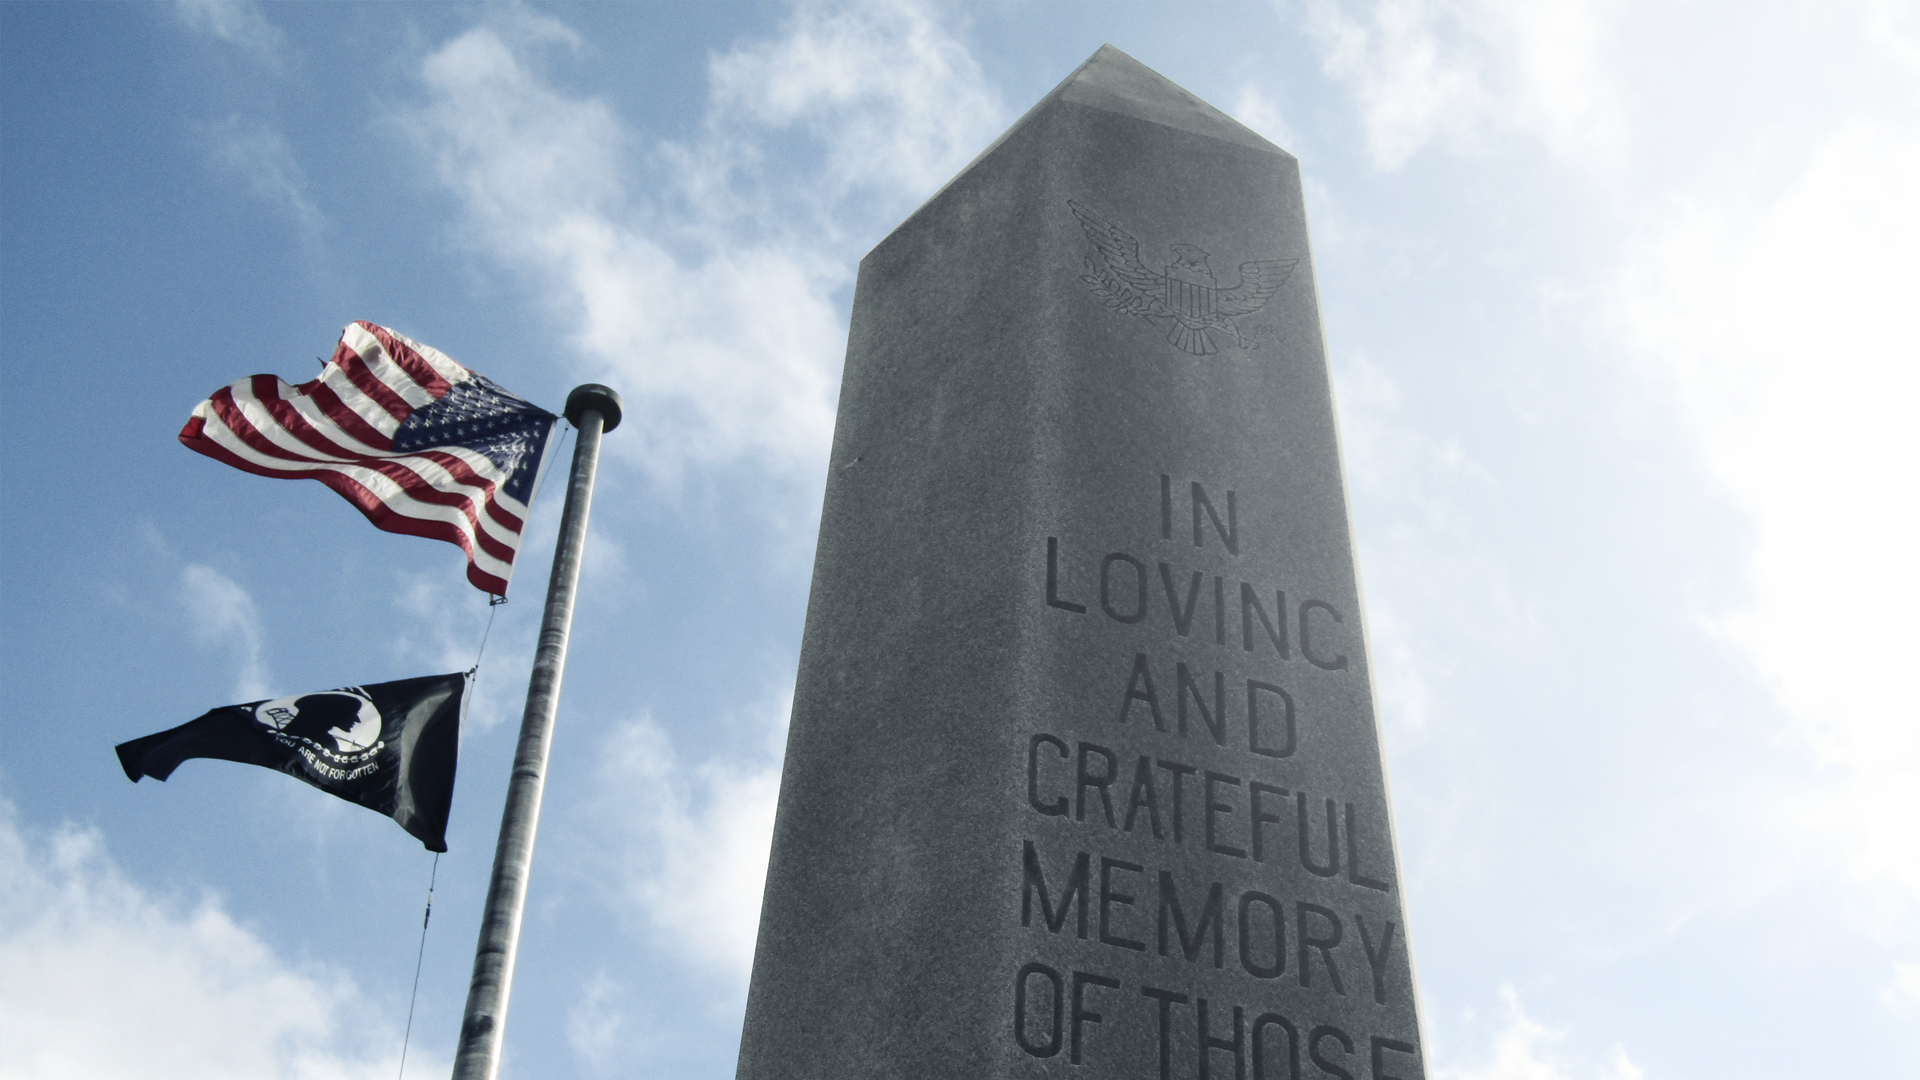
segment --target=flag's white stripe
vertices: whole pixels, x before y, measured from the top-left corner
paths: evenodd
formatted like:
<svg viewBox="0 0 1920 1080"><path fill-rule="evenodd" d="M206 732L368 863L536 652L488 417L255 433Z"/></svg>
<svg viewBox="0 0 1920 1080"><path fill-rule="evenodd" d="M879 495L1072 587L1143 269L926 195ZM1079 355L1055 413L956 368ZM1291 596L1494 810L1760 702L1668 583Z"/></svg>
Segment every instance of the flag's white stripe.
<svg viewBox="0 0 1920 1080"><path fill-rule="evenodd" d="M464 462L480 479L493 481L492 495L484 485L460 479L442 463L420 452L368 451L358 457L391 461L411 471L427 486L462 497L475 504L480 528L505 544L518 533L485 510L489 498L524 523L528 515L526 506L502 491L508 475L489 457L459 446L431 447L433 453L445 454ZM249 426L274 445L306 461L360 465L360 460L325 453L309 445L273 418L267 406L254 395L249 381L230 388L233 399ZM315 430L348 448L361 445L330 423ZM227 430L228 424L213 411L210 400L195 410L207 425ZM271 460L273 456L261 454L262 460ZM326 420L316 407L313 412Z"/></svg>
<svg viewBox="0 0 1920 1080"><path fill-rule="evenodd" d="M230 387L231 395L250 424L276 444L309 459L353 461L353 458L337 458L310 446L280 424L254 392L250 380ZM282 401L289 403L322 435L356 456L395 459L412 457L424 451L377 450L355 439L314 403L283 381L276 380ZM464 447L445 445L426 448L454 457L465 463L480 479L493 482L496 492L505 485L510 475L488 456ZM428 479L438 488L458 487L484 498L484 489L455 477L438 463L430 463L436 474ZM504 509L524 508L518 501L502 495Z"/></svg>
<svg viewBox="0 0 1920 1080"><path fill-rule="evenodd" d="M511 564L492 555L478 542L472 522L460 508L419 502L390 477L371 469L349 463L291 461L259 453L223 424L209 424L205 430L210 439L235 456L266 468L287 472L336 472L356 481L395 514L417 520L445 522L465 534L471 546L470 557L478 568L503 579L510 575ZM519 535L488 529L488 535L516 553L519 545Z"/></svg>
<svg viewBox="0 0 1920 1080"><path fill-rule="evenodd" d="M379 403L364 393L338 365L330 362L321 378L322 383L334 392L345 406L390 440L402 422Z"/></svg>
<svg viewBox="0 0 1920 1080"><path fill-rule="evenodd" d="M311 398L286 382L277 380L277 389L281 400L293 408L320 435L339 445L342 449L357 455L371 457L388 455L390 451L378 449L361 441L343 427ZM397 430L398 425L389 414L375 406L375 411L387 419L387 426ZM233 394L237 402L240 398L240 391L237 383ZM382 431L390 439L394 431ZM251 384L246 389L251 396ZM362 413L362 419L371 420Z"/></svg>
<svg viewBox="0 0 1920 1080"><path fill-rule="evenodd" d="M443 378L450 383L457 385L471 380L474 376L471 370L434 348L400 334L388 328L387 332L400 341L405 343L424 359Z"/></svg>
<svg viewBox="0 0 1920 1080"><path fill-rule="evenodd" d="M355 322L343 330L342 340L361 357L370 372L413 408L418 409L436 400L430 392L413 379L411 375L388 355L384 347L372 333Z"/></svg>
<svg viewBox="0 0 1920 1080"><path fill-rule="evenodd" d="M263 404L249 393L234 393L235 402L256 432L276 447L298 456L297 463L255 450L215 414L209 416L205 430L227 436L216 440L224 446L245 448L251 459L273 467L335 466L354 469L378 477L400 497L423 507L436 505L415 500L399 483L361 462L318 452L273 420ZM518 533L486 512L487 489L458 479L440 463L420 454L384 454L370 455L408 470L427 487L461 498L474 509L479 529L509 547L516 545ZM454 453L463 459L479 456L463 450L438 448L440 453ZM489 471L499 473L488 461Z"/></svg>
<svg viewBox="0 0 1920 1080"><path fill-rule="evenodd" d="M526 504L508 494L503 490L497 489L494 500L503 511L512 515L523 523L527 521L529 514L529 508Z"/></svg>

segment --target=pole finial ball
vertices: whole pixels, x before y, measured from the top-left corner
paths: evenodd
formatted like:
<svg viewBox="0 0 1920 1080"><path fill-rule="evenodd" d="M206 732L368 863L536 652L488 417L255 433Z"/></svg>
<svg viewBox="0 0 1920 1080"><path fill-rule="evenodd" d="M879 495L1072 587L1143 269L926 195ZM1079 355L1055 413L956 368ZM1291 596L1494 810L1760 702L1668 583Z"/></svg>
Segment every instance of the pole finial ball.
<svg viewBox="0 0 1920 1080"><path fill-rule="evenodd" d="M576 387L570 393L565 405L564 413L569 422L578 427L583 413L589 409L598 412L603 418L603 432L611 432L621 421L623 408L621 397L616 391L602 384L588 383Z"/></svg>

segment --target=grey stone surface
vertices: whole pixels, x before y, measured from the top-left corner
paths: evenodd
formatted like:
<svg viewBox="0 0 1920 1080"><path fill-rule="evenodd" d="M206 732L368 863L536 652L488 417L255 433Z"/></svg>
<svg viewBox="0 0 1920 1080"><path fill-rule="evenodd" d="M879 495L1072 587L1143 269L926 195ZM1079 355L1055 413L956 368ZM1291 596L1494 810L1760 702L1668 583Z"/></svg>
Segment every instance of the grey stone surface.
<svg viewBox="0 0 1920 1080"><path fill-rule="evenodd" d="M1230 1077L1422 1078L1425 1072L1344 485L1297 161L1110 46L1103 49L867 256L861 265L739 1070L741 1078Z"/></svg>

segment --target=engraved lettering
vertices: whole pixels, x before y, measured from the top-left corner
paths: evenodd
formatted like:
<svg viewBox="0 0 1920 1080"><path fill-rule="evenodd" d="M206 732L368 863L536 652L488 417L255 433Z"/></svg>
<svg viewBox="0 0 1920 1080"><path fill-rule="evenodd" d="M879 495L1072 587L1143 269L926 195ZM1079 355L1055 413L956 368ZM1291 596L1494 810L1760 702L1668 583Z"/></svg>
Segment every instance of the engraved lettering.
<svg viewBox="0 0 1920 1080"><path fill-rule="evenodd" d="M1380 891L1388 891L1389 883L1366 876L1361 870L1357 843L1358 830L1355 824L1355 809L1353 803L1346 803L1344 807L1345 811L1348 876L1350 882L1363 887Z"/></svg>
<svg viewBox="0 0 1920 1080"><path fill-rule="evenodd" d="M1175 844L1183 843L1183 777L1194 775L1199 771L1195 768L1161 758L1157 763L1158 767L1168 772L1172 778L1171 791L1171 830Z"/></svg>
<svg viewBox="0 0 1920 1080"><path fill-rule="evenodd" d="M1154 839L1162 839L1156 792L1153 784L1151 763L1149 758L1143 755L1138 759L1133 787L1129 799L1129 803L1123 828L1130 833L1133 829L1136 814L1143 806L1146 810Z"/></svg>
<svg viewBox="0 0 1920 1080"><path fill-rule="evenodd" d="M1101 1014L1085 1009L1083 1003L1084 988L1089 985L1115 989L1119 989L1121 984L1116 979L1092 973L1073 971L1072 976L1072 1015L1069 1059L1071 1064L1078 1065L1082 1063L1082 1023L1101 1023L1104 1018Z"/></svg>
<svg viewBox="0 0 1920 1080"><path fill-rule="evenodd" d="M1176 662L1178 710L1177 715L1179 734L1184 738L1187 733L1187 705L1190 697L1216 745L1224 746L1226 742L1226 714L1224 706L1224 673L1216 672L1214 676L1214 705L1210 711L1201 693L1200 687L1184 662Z"/></svg>
<svg viewBox="0 0 1920 1080"><path fill-rule="evenodd" d="M1279 1028L1286 1033L1288 1052L1288 1080L1300 1080L1300 1042L1298 1028L1281 1014L1268 1012L1262 1014L1254 1020L1251 1031L1253 1080L1267 1080L1263 1035L1266 1028L1270 1026Z"/></svg>
<svg viewBox="0 0 1920 1080"><path fill-rule="evenodd" d="M1243 1080L1245 1075L1244 1030L1243 1009L1237 1005L1232 1007L1232 1039L1215 1038L1211 1032L1208 1020L1208 1001L1204 998L1196 998L1199 1047L1199 1080L1210 1080L1210 1057L1215 1050L1232 1053L1236 1080Z"/></svg>
<svg viewBox="0 0 1920 1080"><path fill-rule="evenodd" d="M1300 606L1298 619L1303 656L1317 667L1327 670L1344 670L1349 666L1346 654L1337 654L1331 659L1322 659L1313 652L1311 645L1310 614L1315 610L1324 610L1336 624L1344 622L1340 613L1327 603L1317 600L1308 600Z"/></svg>
<svg viewBox="0 0 1920 1080"><path fill-rule="evenodd" d="M1388 970L1387 962L1391 953L1396 927L1393 922L1384 920L1379 947L1377 951L1365 925L1364 918L1356 913L1355 920L1370 969L1374 1001L1384 1005Z"/></svg>
<svg viewBox="0 0 1920 1080"><path fill-rule="evenodd" d="M1263 892L1249 891L1242 894L1239 905L1238 917L1240 961L1243 969L1257 978L1272 979L1284 974L1286 957L1285 924L1283 906L1279 900ZM1267 909L1271 924L1272 960L1269 964L1255 960L1254 919L1252 906L1258 903Z"/></svg>
<svg viewBox="0 0 1920 1080"><path fill-rule="evenodd" d="M1110 904L1132 907L1135 896L1115 891L1112 885L1111 875L1114 870L1136 873L1144 871L1144 867L1130 862L1101 857L1101 891L1098 938L1101 944L1111 945L1134 951L1145 951L1145 943L1109 933Z"/></svg>
<svg viewBox="0 0 1920 1080"><path fill-rule="evenodd" d="M1178 899L1177 886L1170 872L1162 870L1159 875L1159 890L1158 953L1167 956L1169 917L1185 959L1192 963L1197 960L1209 928L1212 932L1214 965L1217 969L1224 966L1224 937L1222 887L1218 882L1211 883L1197 923L1189 935L1188 925Z"/></svg>
<svg viewBox="0 0 1920 1080"><path fill-rule="evenodd" d="M1022 967L1016 978L1014 1024L1015 1042L1029 1055L1039 1058L1051 1057L1059 1052L1061 1044L1063 988L1059 972L1044 964L1033 962ZM1046 1043L1031 1039L1028 1028L1028 982L1033 975L1040 975L1050 983L1049 1003L1050 1013L1049 1035Z"/></svg>
<svg viewBox="0 0 1920 1080"><path fill-rule="evenodd" d="M1139 622L1146 617L1147 609L1147 572L1143 563L1129 555L1122 553L1110 553L1102 560L1100 593L1102 609L1108 616L1121 623L1130 624ZM1135 581L1134 586L1133 611L1125 616L1114 609L1111 569L1116 562L1124 562L1133 568Z"/></svg>
<svg viewBox="0 0 1920 1080"><path fill-rule="evenodd" d="M1388 1051L1414 1057L1418 1052L1415 1044L1373 1035L1370 1040L1370 1062L1372 1069L1372 1080L1403 1080L1402 1077L1386 1073L1381 1053Z"/></svg>
<svg viewBox="0 0 1920 1080"><path fill-rule="evenodd" d="M1164 719L1157 700L1157 696L1145 653L1138 653L1135 657L1127 688L1123 697L1119 720L1123 724L1128 718L1129 712L1135 701L1144 701L1148 705L1156 730L1165 731Z"/></svg>
<svg viewBox="0 0 1920 1080"><path fill-rule="evenodd" d="M1065 600L1060 597L1058 589L1058 539L1050 536L1048 540L1047 557L1047 590L1046 599L1049 606L1083 614L1087 611L1084 605Z"/></svg>
<svg viewBox="0 0 1920 1080"><path fill-rule="evenodd" d="M1344 1080L1354 1080L1353 1075L1336 1062L1330 1061L1322 1054L1323 1041L1328 1038L1336 1040L1347 1054L1352 1054L1354 1045L1352 1040L1342 1029L1329 1025L1323 1025L1313 1029L1308 1036L1309 1055L1314 1064L1321 1069L1324 1074Z"/></svg>
<svg viewBox="0 0 1920 1080"><path fill-rule="evenodd" d="M1050 903L1048 890L1034 843L1029 840L1024 842L1023 867L1022 926L1030 925L1032 901L1037 892L1044 923L1051 933L1060 933L1070 910L1077 910L1077 937L1084 940L1087 936L1090 859L1086 852L1078 852L1057 909ZM1069 908L1077 900L1077 908Z"/></svg>
<svg viewBox="0 0 1920 1080"><path fill-rule="evenodd" d="M1253 622L1257 617L1277 655L1284 659L1290 659L1290 648L1287 633L1285 591L1275 591L1276 617L1270 620L1253 586L1242 581L1240 589L1240 601L1243 629L1243 651L1250 652L1254 650ZM1305 639L1303 630L1303 650Z"/></svg>
<svg viewBox="0 0 1920 1080"><path fill-rule="evenodd" d="M1250 679L1247 684L1247 717L1249 750L1255 754L1273 758L1285 758L1291 756L1296 747L1295 703L1291 696L1283 689L1275 685ZM1278 697L1281 705L1280 723L1284 728L1284 736L1278 746L1262 745L1261 726L1262 719L1258 696L1262 692Z"/></svg>
<svg viewBox="0 0 1920 1080"><path fill-rule="evenodd" d="M1329 909L1299 900L1296 904L1296 934L1299 940L1298 965L1298 982L1304 988L1312 987L1312 974L1309 955L1310 951L1318 951L1326 968L1330 982L1336 994L1345 996L1342 979L1331 951L1342 941L1343 929L1338 916ZM1309 931L1307 919L1310 913L1332 928L1329 933L1314 933Z"/></svg>
<svg viewBox="0 0 1920 1080"><path fill-rule="evenodd" d="M1171 568L1166 562L1162 561L1158 565L1169 609L1174 622L1176 633L1182 637L1188 636L1204 575L1198 569L1192 572L1184 601L1180 599Z"/></svg>
<svg viewBox="0 0 1920 1080"><path fill-rule="evenodd" d="M1319 877L1331 877L1339 872L1339 853L1337 809L1334 799L1325 800L1327 833L1325 849L1328 861L1323 865L1317 864L1312 855L1312 846L1310 840L1311 816L1307 806L1307 795L1303 792L1296 792L1296 804L1298 827L1298 858L1303 868Z"/></svg>
<svg viewBox="0 0 1920 1080"><path fill-rule="evenodd" d="M1237 787L1241 786L1241 780L1233 776L1207 771L1204 780L1205 809L1204 820L1205 846L1208 851L1238 858L1245 858L1247 853L1243 849L1216 842L1215 837L1216 815L1232 814L1232 805L1215 799L1216 784Z"/></svg>
<svg viewBox="0 0 1920 1080"><path fill-rule="evenodd" d="M1057 748L1059 758L1064 761L1069 758L1069 749L1063 741L1051 735L1042 733L1034 735L1030 741L1028 791L1029 802L1033 809L1046 816L1064 816L1068 811L1068 799L1063 795L1045 803L1041 801L1039 789L1039 749L1044 744Z"/></svg>
<svg viewBox="0 0 1920 1080"><path fill-rule="evenodd" d="M1113 810L1108 790L1116 777L1117 760L1112 750L1093 744L1082 742L1078 744L1076 812L1076 821L1085 821L1086 793L1090 787L1097 791L1106 824L1111 828L1114 824ZM1088 770L1092 755L1098 755L1105 763L1103 775L1095 776Z"/></svg>
<svg viewBox="0 0 1920 1080"><path fill-rule="evenodd" d="M1275 787L1256 781L1249 781L1252 859L1257 862L1266 862L1264 836L1261 826L1265 824L1280 824L1282 819L1276 814L1263 810L1261 799L1262 795L1276 796L1284 800L1290 794L1287 789Z"/></svg>
<svg viewBox="0 0 1920 1080"><path fill-rule="evenodd" d="M1160 1080L1171 1080L1170 1009L1173 1004L1188 1004L1190 999L1184 994L1143 985L1141 989L1142 995L1158 1001L1158 1035Z"/></svg>
<svg viewBox="0 0 1920 1080"><path fill-rule="evenodd" d="M1234 490L1229 489L1226 493L1227 519L1225 525L1199 481L1194 481L1191 486L1193 519L1193 540L1195 548L1203 545L1203 510L1229 553L1238 555L1237 514Z"/></svg>

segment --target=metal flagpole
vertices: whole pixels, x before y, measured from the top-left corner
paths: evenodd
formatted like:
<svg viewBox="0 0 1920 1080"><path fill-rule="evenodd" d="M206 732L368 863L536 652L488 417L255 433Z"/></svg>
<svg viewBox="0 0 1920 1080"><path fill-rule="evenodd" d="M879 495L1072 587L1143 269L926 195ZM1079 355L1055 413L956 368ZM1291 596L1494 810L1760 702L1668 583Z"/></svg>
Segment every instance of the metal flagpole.
<svg viewBox="0 0 1920 1080"><path fill-rule="evenodd" d="M497 1071L548 759L601 440L621 420L622 402L616 391L597 383L575 387L568 397L564 414L577 430L577 439L532 674L491 876L453 1074L454 1080L495 1080Z"/></svg>

